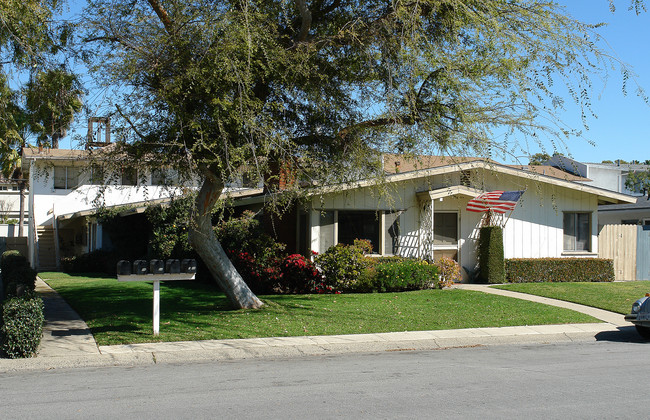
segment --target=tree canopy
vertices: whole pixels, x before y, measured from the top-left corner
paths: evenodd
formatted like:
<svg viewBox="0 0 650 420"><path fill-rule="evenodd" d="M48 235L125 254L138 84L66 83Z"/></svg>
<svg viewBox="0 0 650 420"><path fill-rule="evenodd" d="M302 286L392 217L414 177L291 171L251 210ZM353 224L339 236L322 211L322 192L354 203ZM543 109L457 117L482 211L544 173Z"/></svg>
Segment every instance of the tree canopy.
<svg viewBox="0 0 650 420"><path fill-rule="evenodd" d="M514 154L547 135L555 142L563 142L573 132L555 123L554 111L563 107L564 99L554 88L562 85L582 110L584 119L590 115L591 78L613 64L598 48L596 27L575 21L553 2L510 0L390 0L280 0L90 0L85 13L84 34L95 73L108 86L119 86L113 123L123 128L115 157L135 159L139 166L168 167L203 180L194 215L196 224L189 237L203 259L218 260L219 250L208 216L226 185L246 172L266 182L271 191L278 166L288 165L299 184L333 182L380 174L377 156L382 152L490 155L495 152ZM215 263L211 269L225 289L243 289L228 264ZM229 296L240 306L257 307L261 302Z"/></svg>
<svg viewBox="0 0 650 420"><path fill-rule="evenodd" d="M36 73L26 85L26 110L28 126L32 132L37 134L38 145L47 145L57 150L59 139L65 136L76 114L81 111L83 90L80 83L75 75L61 68L57 68Z"/></svg>
<svg viewBox="0 0 650 420"><path fill-rule="evenodd" d="M27 136L31 131L41 136L38 143L43 143L43 135L49 136L53 140L70 126L70 113L77 113L81 107L81 88L77 82L74 87L69 86L67 93L65 84L77 79L69 72L63 69L57 59L72 37L73 27L69 22L55 20L54 16L62 10L65 1L59 0L5 0L0 3L0 82L0 169L5 176L9 175L19 157L20 149L26 144ZM24 87L20 78L30 78L30 82ZM45 107L49 107L49 116L45 115Z"/></svg>

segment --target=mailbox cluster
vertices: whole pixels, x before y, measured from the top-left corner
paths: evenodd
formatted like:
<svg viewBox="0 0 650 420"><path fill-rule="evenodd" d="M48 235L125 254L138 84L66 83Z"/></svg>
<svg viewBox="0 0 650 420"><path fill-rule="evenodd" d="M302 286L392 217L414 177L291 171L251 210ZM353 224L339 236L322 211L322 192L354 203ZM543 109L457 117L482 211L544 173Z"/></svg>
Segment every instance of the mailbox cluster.
<svg viewBox="0 0 650 420"><path fill-rule="evenodd" d="M183 273L194 274L197 270L197 264L195 259L185 259L181 260L177 259L169 259L165 261L163 260L153 259L149 261L145 260L135 260L132 265L131 262L126 260L120 260L117 264L117 275L129 275L133 274L138 275L154 274L158 275L163 274L178 274Z"/></svg>

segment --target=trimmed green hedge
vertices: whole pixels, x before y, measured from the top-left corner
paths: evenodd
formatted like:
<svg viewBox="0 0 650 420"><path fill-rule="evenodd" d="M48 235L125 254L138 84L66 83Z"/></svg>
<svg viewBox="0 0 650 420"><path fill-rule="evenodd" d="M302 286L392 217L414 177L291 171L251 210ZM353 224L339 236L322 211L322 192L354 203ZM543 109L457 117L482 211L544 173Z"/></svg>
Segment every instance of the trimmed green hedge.
<svg viewBox="0 0 650 420"><path fill-rule="evenodd" d="M479 277L480 281L492 284L505 283L504 249L503 244L503 232L501 227L497 226L486 226L480 228L479 245L479 268L480 272Z"/></svg>
<svg viewBox="0 0 650 420"><path fill-rule="evenodd" d="M365 269L360 278L353 291L358 292L394 292L430 289L438 287L439 283L438 270L437 266L416 259L391 257L390 259L373 259L376 261Z"/></svg>
<svg viewBox="0 0 650 420"><path fill-rule="evenodd" d="M0 351L4 357L15 358L31 357L36 353L42 337L42 329L44 321L43 309L43 302L41 298L31 293L20 297L13 298L4 302L2 310L2 318L3 322L0 328L0 336L2 336L0 347Z"/></svg>
<svg viewBox="0 0 650 420"><path fill-rule="evenodd" d="M3 280L4 294L5 298L16 296L20 296L26 293L31 293L34 291L37 272L30 267L29 263L25 257L17 251L12 250L4 252L0 258L0 268Z"/></svg>
<svg viewBox="0 0 650 420"><path fill-rule="evenodd" d="M37 272L31 268L27 259L16 251L6 251L0 259L0 267L7 299L2 305L2 311L0 315L0 354L4 357L14 358L29 357L35 354L41 341L44 318L43 300L34 293Z"/></svg>
<svg viewBox="0 0 650 420"><path fill-rule="evenodd" d="M613 261L610 259L584 258L541 258L537 259L509 259L505 262L507 282L514 283L553 282L613 282L615 277Z"/></svg>

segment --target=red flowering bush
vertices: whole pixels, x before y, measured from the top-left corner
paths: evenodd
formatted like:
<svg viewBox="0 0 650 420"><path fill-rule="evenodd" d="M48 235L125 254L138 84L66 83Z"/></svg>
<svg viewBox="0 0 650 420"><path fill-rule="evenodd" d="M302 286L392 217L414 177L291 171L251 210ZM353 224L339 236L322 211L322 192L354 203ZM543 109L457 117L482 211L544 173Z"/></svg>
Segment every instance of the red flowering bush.
<svg viewBox="0 0 650 420"><path fill-rule="evenodd" d="M292 254L285 257L281 264L281 276L278 291L288 293L309 293L315 290L315 286L322 282L321 276L313 262L300 254Z"/></svg>
<svg viewBox="0 0 650 420"><path fill-rule="evenodd" d="M247 251L236 251L228 250L227 253L231 261L248 286L256 293L268 293L272 292L276 284L280 282L282 275L279 264L277 259L275 260L257 259Z"/></svg>

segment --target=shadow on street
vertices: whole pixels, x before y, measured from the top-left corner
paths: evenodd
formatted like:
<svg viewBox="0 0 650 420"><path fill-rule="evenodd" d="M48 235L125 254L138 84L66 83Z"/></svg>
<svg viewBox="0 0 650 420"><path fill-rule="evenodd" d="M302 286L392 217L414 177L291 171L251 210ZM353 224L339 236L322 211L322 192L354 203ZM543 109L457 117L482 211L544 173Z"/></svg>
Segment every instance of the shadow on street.
<svg viewBox="0 0 650 420"><path fill-rule="evenodd" d="M634 326L627 326L625 327L618 327L618 331L609 331L598 333L595 337L597 341L621 342L632 343L648 343L650 342L639 335Z"/></svg>

